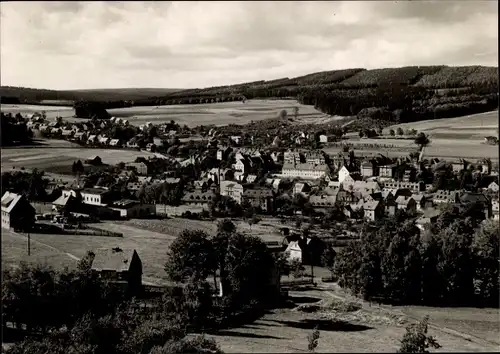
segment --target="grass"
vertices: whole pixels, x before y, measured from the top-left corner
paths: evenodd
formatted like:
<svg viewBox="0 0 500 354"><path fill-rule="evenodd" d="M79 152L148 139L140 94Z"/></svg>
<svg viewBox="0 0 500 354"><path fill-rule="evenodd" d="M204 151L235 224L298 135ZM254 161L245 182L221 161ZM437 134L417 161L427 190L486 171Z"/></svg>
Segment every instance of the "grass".
<svg viewBox="0 0 500 354"><path fill-rule="evenodd" d="M59 147L55 144L54 147L40 147L35 149L17 148L2 149L1 163L3 169L11 169L14 165L18 170L22 167L28 169L32 169L36 168L44 170L51 166L64 166L71 165L74 161L87 159L94 156L99 156L104 164L116 164L120 162L133 162L138 156L152 156L152 154L146 152L130 150L98 149Z"/></svg>
<svg viewBox="0 0 500 354"><path fill-rule="evenodd" d="M245 103L239 102L229 102L209 104L182 105L150 106L109 109L108 112L113 116L126 118L130 124L139 125L149 122L160 123L175 120L178 124L191 126L208 125L246 124L252 121L258 121L276 117L282 109L286 109L289 115L293 116L293 107L299 106L299 114L298 119L302 117L307 120L323 119L326 115L316 110L313 106L300 104L292 100L250 100ZM74 111L71 107L24 105L13 105L7 104L2 106L2 112L25 113L39 112L45 110L48 118L60 116L69 121L82 121L82 119L73 118Z"/></svg>

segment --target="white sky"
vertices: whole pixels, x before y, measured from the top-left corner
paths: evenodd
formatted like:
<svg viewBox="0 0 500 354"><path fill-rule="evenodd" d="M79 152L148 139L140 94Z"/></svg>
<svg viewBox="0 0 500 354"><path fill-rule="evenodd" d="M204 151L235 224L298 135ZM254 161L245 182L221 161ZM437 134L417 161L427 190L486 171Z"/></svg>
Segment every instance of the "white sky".
<svg viewBox="0 0 500 354"><path fill-rule="evenodd" d="M414 65L498 65L498 1L465 0L453 1L415 1L275 2L4 2L0 4L1 85L57 89L144 87L184 88L213 86L302 75L318 71L351 68L372 68Z"/></svg>

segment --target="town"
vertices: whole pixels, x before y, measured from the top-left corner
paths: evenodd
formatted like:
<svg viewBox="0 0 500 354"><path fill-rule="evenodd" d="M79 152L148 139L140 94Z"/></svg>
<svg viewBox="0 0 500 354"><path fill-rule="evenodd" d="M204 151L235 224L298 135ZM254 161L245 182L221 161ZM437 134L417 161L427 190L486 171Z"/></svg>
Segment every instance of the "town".
<svg viewBox="0 0 500 354"><path fill-rule="evenodd" d="M275 1L221 2L6 1L1 4L1 56L0 115L1 179L2 354L322 353L341 352L498 352L500 348L500 161L499 156L498 1Z"/></svg>
<svg viewBox="0 0 500 354"><path fill-rule="evenodd" d="M12 121L26 125L29 134L44 142L66 141L81 149L110 149L116 155L125 150L146 152L150 155L130 161L104 160L97 155L52 170L52 178L37 170L28 170L20 164L2 172L2 229L26 235L30 254L30 238L37 234L72 235L99 238L116 237L115 247L87 249L89 266L98 277L114 284L125 284L128 293L145 299L160 296L177 284L150 275L137 249L123 248L119 241L125 235L108 227L124 220L138 221L144 229L158 231L147 224L148 220L158 224L160 232L166 232L161 220L183 219L217 225L218 235L226 227L235 232L236 225L227 220L240 221L249 225L250 236L253 225L271 223L275 231L265 228L264 233L274 232L282 236L271 240L260 237L275 260L279 276L272 276L272 290L266 295L279 303L291 298L290 294L310 286L327 288L337 283L352 289L359 285L349 282L344 267L351 247L362 240L367 227L388 228L394 220L399 224L411 222L418 236L434 232L436 225L444 228L457 227L452 221L466 222L470 230L497 227L499 218L499 191L498 162L486 158L471 161L425 158L425 148L433 142L424 134L413 131L389 131L390 136L398 135L414 142L414 149L395 157L354 150L349 141L349 130L334 124L315 125L306 129L286 123L287 112L282 112L263 129L255 129L255 123L237 126L183 128L174 122L131 126L123 119L93 120L82 122L67 122L59 117L50 120L42 112L31 114L2 114L2 121ZM212 296L223 296L225 287L231 288L220 274L209 281ZM202 231L188 228L177 232L181 244L194 237L211 237ZM183 279L177 273L182 263L173 270L167 270L166 279ZM339 153L330 156L322 148L333 145L339 148ZM371 301L386 296L375 292L364 297ZM383 142L383 131L367 133L380 137L381 147L388 148ZM56 177L64 175L72 181L63 182ZM389 302L406 301L392 295ZM496 296L482 300L494 304ZM174 258L188 249L179 249Z"/></svg>

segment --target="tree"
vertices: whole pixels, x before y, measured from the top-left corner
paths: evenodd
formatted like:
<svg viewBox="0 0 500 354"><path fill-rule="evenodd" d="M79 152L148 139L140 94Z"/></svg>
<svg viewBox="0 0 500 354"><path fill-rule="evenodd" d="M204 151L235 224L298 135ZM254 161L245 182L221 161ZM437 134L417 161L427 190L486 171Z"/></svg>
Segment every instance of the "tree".
<svg viewBox="0 0 500 354"><path fill-rule="evenodd" d="M328 245L324 250L322 256L322 265L326 267L331 273L332 277L334 276L335 272L335 262L336 252L332 246Z"/></svg>
<svg viewBox="0 0 500 354"><path fill-rule="evenodd" d="M299 112L299 108L298 106L294 106L293 110L294 114L294 118L297 119Z"/></svg>
<svg viewBox="0 0 500 354"><path fill-rule="evenodd" d="M359 133L359 137L362 138L366 135L365 134L363 130L360 130Z"/></svg>
<svg viewBox="0 0 500 354"><path fill-rule="evenodd" d="M390 136L395 136L395 132L394 129L390 129L389 134L390 132Z"/></svg>
<svg viewBox="0 0 500 354"><path fill-rule="evenodd" d="M441 346L436 340L433 336L427 336L428 328L428 321L429 317L427 315L424 319L417 324L412 324L406 327L406 332L403 337L401 341L401 346L397 353L429 353L428 349L431 347L435 349L441 348Z"/></svg>
<svg viewBox="0 0 500 354"><path fill-rule="evenodd" d="M426 133L420 132L416 138L415 137L414 143L420 147L420 149L421 149L426 146L429 145L430 141L430 139L424 134Z"/></svg>
<svg viewBox="0 0 500 354"><path fill-rule="evenodd" d="M299 278L303 276L305 269L305 268L303 265L301 260L296 258L294 258L289 262L289 266L290 272L294 278Z"/></svg>
<svg viewBox="0 0 500 354"><path fill-rule="evenodd" d="M398 127L397 130L397 135L402 136L404 135L404 132L402 128L400 127Z"/></svg>
<svg viewBox="0 0 500 354"><path fill-rule="evenodd" d="M320 333L317 326L313 329L313 331L308 336L308 351L310 352L314 352L318 345L318 341L320 337Z"/></svg>
<svg viewBox="0 0 500 354"><path fill-rule="evenodd" d="M284 109L280 111L278 115L279 118L282 119L286 119L288 115L287 111Z"/></svg>
<svg viewBox="0 0 500 354"><path fill-rule="evenodd" d="M499 250L500 249L499 234L498 230L499 226L497 221L489 220L478 229L474 234L473 245L472 243L474 257L475 269L474 281L475 293L485 305L493 306L497 306L499 301L500 285L500 278L498 261L500 257Z"/></svg>
<svg viewBox="0 0 500 354"><path fill-rule="evenodd" d="M208 235L204 232L199 230L184 230L172 243L167 254L167 261L165 265L165 270L169 279L173 281L184 281L191 277L201 280L205 280L209 274L213 273L215 265L215 256L213 247Z"/></svg>

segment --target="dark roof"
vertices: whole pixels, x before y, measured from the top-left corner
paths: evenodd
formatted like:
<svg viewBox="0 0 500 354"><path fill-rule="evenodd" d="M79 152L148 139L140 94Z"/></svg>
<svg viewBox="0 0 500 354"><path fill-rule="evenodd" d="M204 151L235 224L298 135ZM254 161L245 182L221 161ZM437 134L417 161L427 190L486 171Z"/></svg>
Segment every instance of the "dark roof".
<svg viewBox="0 0 500 354"><path fill-rule="evenodd" d="M245 189L243 193L244 196L253 197L271 197L273 194L271 190L267 189Z"/></svg>
<svg viewBox="0 0 500 354"><path fill-rule="evenodd" d="M474 203L476 202L489 203L489 200L484 194L480 193L465 193L460 197L460 201L465 202L470 202Z"/></svg>
<svg viewBox="0 0 500 354"><path fill-rule="evenodd" d="M117 248L105 249L98 249L94 251L95 256L92 263L92 270L100 271L105 270L111 270L119 272L128 271L133 257L136 252L134 249L123 249L116 247Z"/></svg>
<svg viewBox="0 0 500 354"><path fill-rule="evenodd" d="M110 207L119 208L121 208L126 209L134 206L135 205L139 204L139 202L135 200L126 199L122 199L113 203L114 204Z"/></svg>
<svg viewBox="0 0 500 354"><path fill-rule="evenodd" d="M195 191L193 192L189 192L183 196L182 200L185 201L191 201L196 202L200 201L201 202L205 201L209 201L215 198L215 193L211 191L203 192L199 191Z"/></svg>
<svg viewBox="0 0 500 354"><path fill-rule="evenodd" d="M81 193L96 194L104 194L109 192L110 191L106 189L96 188L85 188L81 190Z"/></svg>

